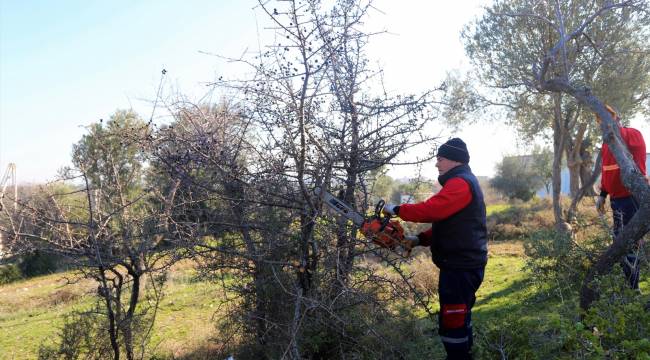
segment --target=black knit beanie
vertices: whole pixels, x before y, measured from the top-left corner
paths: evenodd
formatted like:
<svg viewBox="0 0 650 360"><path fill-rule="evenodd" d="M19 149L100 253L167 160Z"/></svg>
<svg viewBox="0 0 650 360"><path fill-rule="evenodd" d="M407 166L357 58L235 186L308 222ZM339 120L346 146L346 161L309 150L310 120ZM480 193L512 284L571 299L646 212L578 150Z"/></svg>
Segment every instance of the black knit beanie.
<svg viewBox="0 0 650 360"><path fill-rule="evenodd" d="M455 161L466 164L469 163L470 157L465 143L459 138L452 138L438 148L437 156L443 157L447 159Z"/></svg>

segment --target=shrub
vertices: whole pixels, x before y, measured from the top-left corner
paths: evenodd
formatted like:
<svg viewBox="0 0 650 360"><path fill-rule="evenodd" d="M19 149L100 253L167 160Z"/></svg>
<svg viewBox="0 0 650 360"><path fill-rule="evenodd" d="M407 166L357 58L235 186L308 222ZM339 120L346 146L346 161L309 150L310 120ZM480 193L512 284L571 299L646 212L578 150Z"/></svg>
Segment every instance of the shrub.
<svg viewBox="0 0 650 360"><path fill-rule="evenodd" d="M541 170L550 159L543 154L536 154L531 156L516 156L504 157L501 162L497 164L496 173L495 177L490 181L490 185L499 192L511 199L519 199L525 201L532 199L537 191L547 182L548 174Z"/></svg>
<svg viewBox="0 0 650 360"><path fill-rule="evenodd" d="M89 313L76 312L65 316L63 326L60 330L58 338L58 342L42 343L39 349L39 360L50 360L59 359L63 360L86 359L103 359L111 357L111 349L106 336L102 327L103 320L98 314L89 312Z"/></svg>
<svg viewBox="0 0 650 360"><path fill-rule="evenodd" d="M575 293L562 302L555 306L556 313L544 311L536 312L533 307L525 307L523 312L512 312L502 317L496 317L490 322L476 329L474 352L476 359L494 359L498 358L527 359L650 359L650 342L647 337L650 332L650 313L643 308L649 299L628 288L622 280L622 271L619 267L609 275L599 278L596 285L603 291L600 299L594 303L582 320L579 316L580 312L576 305L577 298ZM547 310L552 304L545 302L543 306ZM535 306L534 300L529 306Z"/></svg>
<svg viewBox="0 0 650 360"><path fill-rule="evenodd" d="M7 284L18 280L22 278L21 272L19 268L16 264L9 264L7 265L0 265L0 285Z"/></svg>
<svg viewBox="0 0 650 360"><path fill-rule="evenodd" d="M621 266L617 264L611 273L597 278L594 282L594 286L598 287L601 293L600 297L589 309L584 318L584 323L597 338L599 344L610 358L630 358L639 359L650 358L650 342L648 338L650 331L650 313L646 308L650 300L650 296L639 294L636 290L632 290L624 279L623 272Z"/></svg>
<svg viewBox="0 0 650 360"><path fill-rule="evenodd" d="M428 253L416 257L407 265L407 269L413 274L412 282L418 292L426 296L432 296L437 293L438 287L439 270L433 263Z"/></svg>
<svg viewBox="0 0 650 360"><path fill-rule="evenodd" d="M24 277L29 277L48 274L58 271L61 263L61 258L55 255L46 253L36 250L24 256L18 265Z"/></svg>

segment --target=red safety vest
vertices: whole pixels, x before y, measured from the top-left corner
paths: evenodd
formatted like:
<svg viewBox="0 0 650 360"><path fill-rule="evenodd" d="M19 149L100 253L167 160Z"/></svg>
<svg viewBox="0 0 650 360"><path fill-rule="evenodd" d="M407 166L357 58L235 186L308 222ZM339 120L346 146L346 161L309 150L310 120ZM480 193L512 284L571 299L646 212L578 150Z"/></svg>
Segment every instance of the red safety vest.
<svg viewBox="0 0 650 360"><path fill-rule="evenodd" d="M630 196L629 192L624 186L621 180L619 166L616 161L607 144L603 144L602 149L602 166L601 189L610 195L611 198L618 198ZM642 134L637 130L632 128L620 127L620 134L623 141L626 145L640 171L646 176L646 146Z"/></svg>

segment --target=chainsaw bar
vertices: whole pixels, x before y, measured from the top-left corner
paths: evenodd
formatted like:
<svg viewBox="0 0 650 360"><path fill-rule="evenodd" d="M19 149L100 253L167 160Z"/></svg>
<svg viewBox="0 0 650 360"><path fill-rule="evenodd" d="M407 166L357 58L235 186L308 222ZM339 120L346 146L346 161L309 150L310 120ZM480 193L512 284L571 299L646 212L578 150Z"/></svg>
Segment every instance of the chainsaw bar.
<svg viewBox="0 0 650 360"><path fill-rule="evenodd" d="M378 203L375 209L375 214L372 218L367 219L352 208L347 204L332 194L324 190L320 187L316 187L313 192L318 196L333 210L338 214L353 222L353 224L360 228L362 233L376 244L382 247L390 247L393 251L395 246L400 246L405 250L400 256L409 257L411 253L411 248L404 245L404 231L399 222L395 221L391 222L389 217L381 219L381 212L384 205L383 200ZM390 238L393 245L388 244L387 238ZM390 231L383 231L386 229L390 229Z"/></svg>
<svg viewBox="0 0 650 360"><path fill-rule="evenodd" d="M350 206L330 193L324 190L320 187L315 187L314 192L317 196L321 197L324 202L332 209L337 213L348 219L352 221L355 226L361 227L365 220L364 216L363 216L350 207Z"/></svg>

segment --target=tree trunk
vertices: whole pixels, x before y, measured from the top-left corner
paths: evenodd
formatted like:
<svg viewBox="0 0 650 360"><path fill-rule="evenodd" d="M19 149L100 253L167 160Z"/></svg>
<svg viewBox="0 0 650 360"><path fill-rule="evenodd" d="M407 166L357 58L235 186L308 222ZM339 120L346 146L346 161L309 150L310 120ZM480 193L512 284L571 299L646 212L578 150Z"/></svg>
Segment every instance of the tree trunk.
<svg viewBox="0 0 650 360"><path fill-rule="evenodd" d="M253 283L254 309L252 310L255 321L255 331L258 344L265 346L267 333L267 316L266 301L272 299L267 299L265 276L266 270L264 262L260 260L255 242L251 236L245 204L245 192L241 183L237 181L232 181L227 186L227 190L236 199L241 199L241 201L237 201L232 205L231 210L234 218L237 223L248 255L251 259L254 267L253 272ZM261 358L266 358L262 352L255 355Z"/></svg>
<svg viewBox="0 0 650 360"><path fill-rule="evenodd" d="M299 332L300 324L302 317L302 297L303 293L302 288L299 283L296 289L296 295L294 301L294 309L293 318L291 323L290 330L291 337L289 340L289 344L291 359L296 360L301 360L302 358L300 353L299 344Z"/></svg>
<svg viewBox="0 0 650 360"><path fill-rule="evenodd" d="M565 221L562 213L561 194L561 189L562 183L561 179L562 159L566 142L566 133L562 124L562 118L561 105L562 99L561 94L555 94L554 99L553 128L553 135L554 139L553 143L554 149L553 167L552 172L552 194L553 210L556 230L563 234L567 234L571 229Z"/></svg>
<svg viewBox="0 0 650 360"><path fill-rule="evenodd" d="M348 188L349 196L352 202L351 204L355 204L356 202L354 198L354 190L357 184L360 159L359 148L359 113L358 115L356 104L354 104L354 95L350 93L349 100L349 107L351 115L351 129L352 135L350 152L350 156L347 173L346 185ZM356 255L355 250L355 245L353 241L348 240L348 248L344 263L344 273L347 283L347 279L352 270L354 259ZM349 233L348 239L354 239L353 233ZM361 209L364 214L366 209ZM352 232L356 232L355 228Z"/></svg>
<svg viewBox="0 0 650 360"><path fill-rule="evenodd" d="M593 154L589 149L591 145L588 141L583 141L583 145L580 151L580 156L582 160L580 170L580 179L582 187L586 189L583 196L596 196L593 186L597 178L600 173L600 164L601 158L599 153L596 167L594 166L594 162L592 158ZM596 175L594 178L594 174Z"/></svg>
<svg viewBox="0 0 650 360"><path fill-rule="evenodd" d="M579 126L574 141L567 141L566 151L567 167L569 171L570 187L570 192L571 198L575 198L580 190L581 186L581 170L583 167L583 160L581 156L581 151L583 147L584 135L586 131L587 125L584 123ZM568 222L574 219L568 218Z"/></svg>
<svg viewBox="0 0 650 360"><path fill-rule="evenodd" d="M120 348L118 342L118 333L116 321L116 316L113 310L111 289L109 288L104 268L99 268L99 272L101 287L99 288L100 296L104 298L104 301L107 313L108 322L108 329L111 347L113 351L113 360L119 360L120 356Z"/></svg>
<svg viewBox="0 0 650 360"><path fill-rule="evenodd" d="M139 258L134 260L138 263L131 267L127 267L128 273L132 279L132 286L130 295L128 308L123 320L123 329L126 355L128 360L134 360L134 336L133 332L135 324L135 312L137 308L141 286L141 277L144 266L143 259Z"/></svg>
<svg viewBox="0 0 650 360"><path fill-rule="evenodd" d="M593 187L599 176L601 172L602 155L600 152L598 155L592 171L590 171L590 177L585 179L581 180L583 185L573 199L571 204L567 212L567 218L572 219L577 216L577 206L580 201L586 196L591 196L595 195L593 189Z"/></svg>

